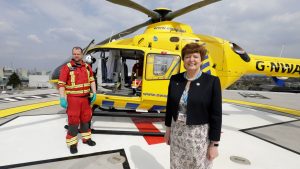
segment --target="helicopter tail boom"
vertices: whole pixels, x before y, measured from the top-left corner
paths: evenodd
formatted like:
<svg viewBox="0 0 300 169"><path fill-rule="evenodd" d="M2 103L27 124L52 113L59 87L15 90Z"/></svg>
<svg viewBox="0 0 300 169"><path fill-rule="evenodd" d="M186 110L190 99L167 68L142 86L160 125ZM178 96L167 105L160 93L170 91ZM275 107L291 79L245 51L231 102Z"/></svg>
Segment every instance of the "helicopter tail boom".
<svg viewBox="0 0 300 169"><path fill-rule="evenodd" d="M267 76L286 77L300 77L300 59L288 58L277 57L265 56L256 55L250 54L251 62L250 60L249 67L247 73L259 74L263 74Z"/></svg>

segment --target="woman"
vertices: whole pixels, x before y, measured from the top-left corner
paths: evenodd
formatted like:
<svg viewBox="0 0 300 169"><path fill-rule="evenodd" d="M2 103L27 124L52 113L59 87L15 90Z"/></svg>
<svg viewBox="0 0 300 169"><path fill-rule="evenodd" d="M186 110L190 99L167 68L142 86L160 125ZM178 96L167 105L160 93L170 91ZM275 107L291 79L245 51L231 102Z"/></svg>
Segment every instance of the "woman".
<svg viewBox="0 0 300 169"><path fill-rule="evenodd" d="M200 68L202 61L206 55L206 49L202 46L196 43L189 43L182 50L182 57L186 71L187 72L180 73L171 77L168 92L168 96L165 121L166 128L165 141L169 145L171 150L170 155L171 169L208 169L212 167L212 160L218 156L218 143L220 139L222 118L222 105L220 81L218 77L202 72Z"/></svg>

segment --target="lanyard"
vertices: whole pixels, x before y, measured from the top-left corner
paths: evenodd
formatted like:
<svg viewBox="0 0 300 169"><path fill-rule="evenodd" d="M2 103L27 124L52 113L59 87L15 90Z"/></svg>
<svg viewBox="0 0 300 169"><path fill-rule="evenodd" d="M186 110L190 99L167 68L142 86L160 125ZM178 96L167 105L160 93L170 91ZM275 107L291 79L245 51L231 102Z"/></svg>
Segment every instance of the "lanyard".
<svg viewBox="0 0 300 169"><path fill-rule="evenodd" d="M192 79L188 79L187 77L187 73L185 71L184 76L184 77L188 80L187 85L183 93L182 97L184 104L187 104L188 94L188 93L190 86L191 81L193 81L197 79L202 75L202 71L200 69L199 71L196 76L196 77Z"/></svg>

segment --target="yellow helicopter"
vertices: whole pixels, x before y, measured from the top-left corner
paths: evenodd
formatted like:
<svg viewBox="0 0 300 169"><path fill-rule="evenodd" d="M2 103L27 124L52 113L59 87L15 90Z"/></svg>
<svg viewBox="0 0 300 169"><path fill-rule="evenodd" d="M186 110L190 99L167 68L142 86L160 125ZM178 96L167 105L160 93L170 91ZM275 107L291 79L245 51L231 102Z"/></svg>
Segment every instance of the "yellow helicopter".
<svg viewBox="0 0 300 169"><path fill-rule="evenodd" d="M193 33L192 29L189 25L172 21L177 17L192 11L219 1L221 0L204 0L173 12L165 8L158 8L152 11L130 0L107 0L107 1L120 5L134 9L149 16L149 20L112 36L101 42L96 44L91 43L83 50L87 58L93 58L97 61L93 64L93 69L98 69L96 74L98 90L95 105L108 110L131 110L139 112L164 112L166 103L169 80L172 75L185 71L181 58L181 49L188 43L194 42L204 44L208 51L201 68L203 72L219 77L221 81L221 85L223 90L235 82L242 76L248 74L261 74L274 77L300 77L300 59L263 56L248 54L243 48L232 42L217 37ZM147 27L144 33L130 38L121 38L134 32L147 25ZM61 65L54 72L52 76L52 81L57 81ZM130 76L127 69L134 69Z"/></svg>

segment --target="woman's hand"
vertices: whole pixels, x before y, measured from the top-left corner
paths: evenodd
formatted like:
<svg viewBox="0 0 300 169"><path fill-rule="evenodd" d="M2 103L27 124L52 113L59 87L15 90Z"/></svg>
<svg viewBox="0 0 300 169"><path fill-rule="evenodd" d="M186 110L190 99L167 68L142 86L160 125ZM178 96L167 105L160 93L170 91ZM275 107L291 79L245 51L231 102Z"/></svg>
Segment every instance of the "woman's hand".
<svg viewBox="0 0 300 169"><path fill-rule="evenodd" d="M211 161L215 159L219 154L218 151L218 147L213 146L209 145L207 153L207 158Z"/></svg>
<svg viewBox="0 0 300 169"><path fill-rule="evenodd" d="M164 136L165 141L167 145L170 145L170 135L171 131L170 127L167 127L166 130L166 132Z"/></svg>

